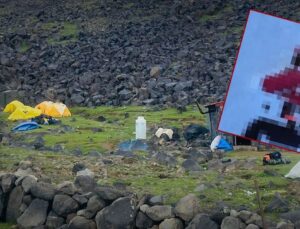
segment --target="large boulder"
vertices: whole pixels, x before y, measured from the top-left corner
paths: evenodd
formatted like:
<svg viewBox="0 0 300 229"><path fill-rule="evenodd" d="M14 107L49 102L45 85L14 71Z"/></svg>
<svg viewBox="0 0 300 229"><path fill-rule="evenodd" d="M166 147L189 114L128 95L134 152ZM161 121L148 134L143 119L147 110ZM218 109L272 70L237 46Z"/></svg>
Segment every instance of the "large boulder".
<svg viewBox="0 0 300 229"><path fill-rule="evenodd" d="M181 220L177 218L172 218L168 219L165 219L161 224L160 222L159 229L184 229L183 224Z"/></svg>
<svg viewBox="0 0 300 229"><path fill-rule="evenodd" d="M52 200L54 196L56 191L55 190L55 186L49 183L42 182L38 182L38 183L33 184L30 189L31 194L35 197L38 198L46 200Z"/></svg>
<svg viewBox="0 0 300 229"><path fill-rule="evenodd" d="M77 212L77 216L78 215L82 216L88 219L90 219L94 217L98 211L99 211L105 207L105 202L97 196L94 196L90 198L87 204L87 205L86 209L81 210Z"/></svg>
<svg viewBox="0 0 300 229"><path fill-rule="evenodd" d="M156 160L161 164L171 167L175 167L177 165L177 161L175 157L166 153L162 152L158 152L154 154L153 157Z"/></svg>
<svg viewBox="0 0 300 229"><path fill-rule="evenodd" d="M300 210L294 210L296 211L292 211L285 213L284 213L279 216L283 219L291 221L293 223L297 223L295 222L299 221L300 217Z"/></svg>
<svg viewBox="0 0 300 229"><path fill-rule="evenodd" d="M96 225L94 221L92 220L90 220L80 216L75 216L70 222L68 226L68 228L73 229L96 229Z"/></svg>
<svg viewBox="0 0 300 229"><path fill-rule="evenodd" d="M209 229L219 229L219 225L213 221L212 221L208 215L204 214L197 214L193 219L188 225L186 228L187 229L198 229L202 228ZM231 229L233 229L232 227Z"/></svg>
<svg viewBox="0 0 300 229"><path fill-rule="evenodd" d="M173 218L175 215L172 207L168 205L158 205L156 206L150 207L146 209L146 214L154 221L161 221L168 218Z"/></svg>
<svg viewBox="0 0 300 229"><path fill-rule="evenodd" d="M102 199L104 200L113 201L119 198L124 196L125 194L125 193L115 188L106 186L100 186L102 187L97 187L95 190L96 194Z"/></svg>
<svg viewBox="0 0 300 229"><path fill-rule="evenodd" d="M183 161L182 166L185 171L200 171L204 169L197 163L197 161L190 159L186 159L188 160Z"/></svg>
<svg viewBox="0 0 300 229"><path fill-rule="evenodd" d="M70 195L74 195L76 191L76 189L75 185L71 182L70 181L66 181L62 183L57 186L57 191L60 193Z"/></svg>
<svg viewBox="0 0 300 229"><path fill-rule="evenodd" d="M136 218L136 227L139 228L143 229L150 228L152 227L154 223L153 220L152 220L145 214L143 212L139 211Z"/></svg>
<svg viewBox="0 0 300 229"><path fill-rule="evenodd" d="M101 210L96 216L95 220L97 225L97 229L112 229L110 228L119 229L128 229L133 228L136 214L136 201L130 197L124 197L116 200L109 206Z"/></svg>
<svg viewBox="0 0 300 229"><path fill-rule="evenodd" d="M179 217L185 221L189 221L194 218L195 215L199 213L200 209L200 205L199 200L196 196L195 194L188 194L188 195L184 197L178 201L175 207L175 215Z"/></svg>
<svg viewBox="0 0 300 229"><path fill-rule="evenodd" d="M9 196L6 213L6 221L11 222L16 222L17 218L21 215L20 209L22 202L24 194L24 192L21 186L16 186L11 192Z"/></svg>
<svg viewBox="0 0 300 229"><path fill-rule="evenodd" d="M31 192L30 191L32 187L32 186L36 185L37 181L37 178L35 176L31 175L28 176L27 176L22 180L22 184L21 184L25 193Z"/></svg>
<svg viewBox="0 0 300 229"><path fill-rule="evenodd" d="M15 181L16 181L17 177L13 174L5 174L1 176L1 182L2 190L4 193L8 193L9 192L13 189Z"/></svg>
<svg viewBox="0 0 300 229"><path fill-rule="evenodd" d="M228 216L224 218L221 225L221 229L228 229L237 228L241 228L242 224L243 225L242 221L238 218L232 216Z"/></svg>
<svg viewBox="0 0 300 229"><path fill-rule="evenodd" d="M95 191L94 190L96 186L96 183L93 177L84 175L78 175L80 176L76 176L75 181L74 183L76 188L81 192L83 193Z"/></svg>
<svg viewBox="0 0 300 229"><path fill-rule="evenodd" d="M54 197L53 204L52 208L55 213L60 216L66 217L68 214L73 213L77 211L79 207L78 203L72 198L70 196L64 195L59 194Z"/></svg>
<svg viewBox="0 0 300 229"><path fill-rule="evenodd" d="M267 207L265 209L266 212L281 212L279 213L288 212L289 210L289 205L288 201L282 198L279 193L276 193L274 197Z"/></svg>
<svg viewBox="0 0 300 229"><path fill-rule="evenodd" d="M47 211L49 203L47 201L39 199L34 199L30 205L25 211L17 220L18 225L20 225L22 229L23 228L31 228L39 226L44 224L46 220L47 215Z"/></svg>
<svg viewBox="0 0 300 229"><path fill-rule="evenodd" d="M52 215L48 215L46 223L47 228L51 229L55 229L58 228L63 225L65 220L64 219L64 218Z"/></svg>

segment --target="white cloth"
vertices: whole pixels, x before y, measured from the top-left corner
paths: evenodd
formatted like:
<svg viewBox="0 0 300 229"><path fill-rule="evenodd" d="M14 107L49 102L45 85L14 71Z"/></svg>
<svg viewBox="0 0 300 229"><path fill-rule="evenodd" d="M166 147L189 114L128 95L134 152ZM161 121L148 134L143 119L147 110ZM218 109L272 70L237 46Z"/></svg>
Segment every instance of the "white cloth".
<svg viewBox="0 0 300 229"><path fill-rule="evenodd" d="M155 135L159 138L160 138L162 134L166 134L169 138L170 139L172 139L173 134L173 130L171 129L166 129L160 128L156 131Z"/></svg>
<svg viewBox="0 0 300 229"><path fill-rule="evenodd" d="M300 178L300 160L290 171L286 176L285 174L285 177L294 179L295 178Z"/></svg>
<svg viewBox="0 0 300 229"><path fill-rule="evenodd" d="M221 136L219 135L215 137L211 143L210 148L213 153L217 148L217 146L218 146L221 139Z"/></svg>

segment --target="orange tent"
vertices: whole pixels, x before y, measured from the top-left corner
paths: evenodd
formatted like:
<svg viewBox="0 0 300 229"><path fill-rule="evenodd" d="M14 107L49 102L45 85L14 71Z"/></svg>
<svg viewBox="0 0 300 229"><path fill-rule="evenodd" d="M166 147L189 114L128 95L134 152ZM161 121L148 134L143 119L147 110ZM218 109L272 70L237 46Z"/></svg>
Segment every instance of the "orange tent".
<svg viewBox="0 0 300 229"><path fill-rule="evenodd" d="M43 114L53 117L67 117L71 116L71 113L66 105L62 103L54 103L50 101L44 101L36 106L36 108L41 110Z"/></svg>

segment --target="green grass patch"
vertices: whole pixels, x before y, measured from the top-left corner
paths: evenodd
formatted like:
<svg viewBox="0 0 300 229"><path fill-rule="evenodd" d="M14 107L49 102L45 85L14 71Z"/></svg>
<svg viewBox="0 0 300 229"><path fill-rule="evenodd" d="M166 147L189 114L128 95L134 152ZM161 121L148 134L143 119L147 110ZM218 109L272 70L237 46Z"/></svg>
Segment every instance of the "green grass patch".
<svg viewBox="0 0 300 229"><path fill-rule="evenodd" d="M13 224L7 223L0 223L0 229L8 229L15 228Z"/></svg>
<svg viewBox="0 0 300 229"><path fill-rule="evenodd" d="M42 28L45 30L50 31L56 28L58 28L55 34L53 34L53 36L48 38L47 40L50 45L66 45L71 42L76 42L78 38L78 28L76 24L69 22L50 22L43 24ZM58 39L57 37L58 35Z"/></svg>
<svg viewBox="0 0 300 229"><path fill-rule="evenodd" d="M22 41L20 45L19 50L22 54L23 53L27 52L27 51L30 47L31 46L27 43L29 42L23 41Z"/></svg>

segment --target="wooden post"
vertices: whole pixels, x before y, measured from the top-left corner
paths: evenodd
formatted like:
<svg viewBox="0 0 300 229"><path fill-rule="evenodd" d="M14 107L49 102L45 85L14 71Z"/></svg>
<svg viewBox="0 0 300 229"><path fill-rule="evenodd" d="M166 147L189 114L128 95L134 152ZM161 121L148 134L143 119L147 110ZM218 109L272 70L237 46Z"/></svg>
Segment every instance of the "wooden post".
<svg viewBox="0 0 300 229"><path fill-rule="evenodd" d="M256 196L259 208L259 211L262 218L263 229L267 229L267 226L265 220L264 211L262 203L260 194L259 187L257 180L254 180L254 183L256 192Z"/></svg>

